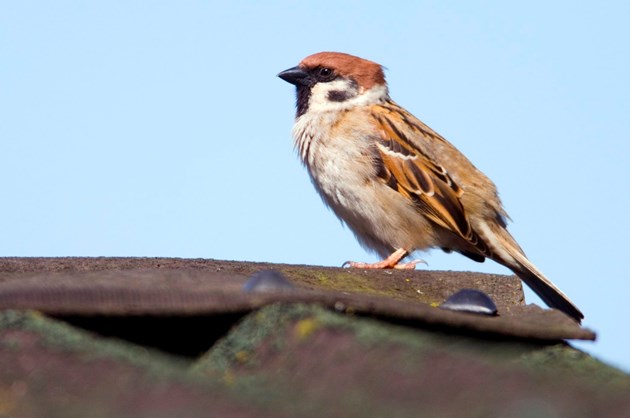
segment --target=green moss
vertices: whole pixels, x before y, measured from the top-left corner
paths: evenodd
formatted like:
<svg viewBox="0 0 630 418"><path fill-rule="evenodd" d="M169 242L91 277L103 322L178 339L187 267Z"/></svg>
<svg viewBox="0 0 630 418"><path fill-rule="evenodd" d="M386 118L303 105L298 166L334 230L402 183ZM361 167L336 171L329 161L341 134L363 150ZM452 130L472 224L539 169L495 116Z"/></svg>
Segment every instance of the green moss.
<svg viewBox="0 0 630 418"><path fill-rule="evenodd" d="M271 345L274 349L280 351L284 345L284 335L278 331L286 328L288 324L296 320L312 314L312 307L308 305L297 304L293 305L275 304L255 312L245 317L232 332L220 340L203 356L196 362L192 369L196 373L210 374L218 372L225 373L234 365L240 365L245 364L254 365L255 358L252 354L264 342Z"/></svg>
<svg viewBox="0 0 630 418"><path fill-rule="evenodd" d="M212 371L229 372L231 368L246 365L251 370L256 370L256 352L263 343L280 352L287 343L287 338L309 338L316 330L327 328L349 333L367 349L384 344L397 347L412 361L419 362L428 351L447 351L454 355L473 358L491 365L500 365L504 367L514 367L545 376L567 372L566 378L592 378L600 384L624 388L629 387L630 377L619 370L615 369L564 343L547 345L522 341L494 340L408 328L370 319L339 314L318 306L301 304L276 304L264 308L254 314L248 316L227 336L221 340L195 365L194 370L203 373L212 373Z"/></svg>
<svg viewBox="0 0 630 418"><path fill-rule="evenodd" d="M282 361L288 347L297 344L307 344L322 331L344 334L360 345L347 352L354 355L356 348L367 353L376 348L392 349L400 356L397 364L409 365L421 371L428 353L442 352L465 359L470 359L506 370L525 371L544 379L582 380L591 386L594 392L603 393L610 389L630 389L630 377L565 344L548 346L524 342L490 340L405 327L363 317L341 314L315 305L299 304L275 304L261 309L246 316L204 356L190 368L190 363L147 349L111 339L102 338L33 312L0 311L0 329L18 329L33 332L41 336L41 343L55 350L67 350L81 353L84 359L109 358L143 367L154 376L197 381L216 388L220 386L223 393L281 413L287 407L295 415L317 415L320 400L331 398L329 393L319 393L289 384L292 369L290 363ZM382 415L395 416L397 412L410 412L401 405L399 410L374 410L380 406L369 399L370 395L359 390L360 386L343 389L344 398L338 402L361 415ZM261 347L278 353L277 367L258 363ZM14 349L20 340L9 340L3 342ZM287 399L300 399L295 404L287 403ZM393 403L386 406L393 408L398 406Z"/></svg>
<svg viewBox="0 0 630 418"><path fill-rule="evenodd" d="M297 304L273 304L245 317L242 321L231 333L215 344L211 350L196 363L194 370L204 373L211 371L225 372L232 367L245 365L256 368L256 352L262 344L269 345L278 352L282 350L290 337L304 338L306 333L310 336L314 327L318 329L323 328L334 329L352 334L359 343L367 347L384 344L401 345L418 357L417 350L440 349L458 350L468 353L472 350L477 354L488 355L488 353L501 350L488 350L488 344L476 339L410 329L406 327L387 324L380 321L340 314L315 305ZM512 357L522 354L523 350L520 345ZM302 327L310 329L305 331Z"/></svg>
<svg viewBox="0 0 630 418"><path fill-rule="evenodd" d="M613 367L608 365L589 355L566 344L560 344L525 353L519 360L519 363L537 372L546 372L551 370L555 373L563 374L567 378L580 379L585 383L599 388L603 386L614 389L626 390L630 390L630 376L623 372Z"/></svg>
<svg viewBox="0 0 630 418"><path fill-rule="evenodd" d="M87 361L106 358L118 361L122 361L145 369L151 373L168 376L183 376L190 363L180 358L164 354L160 352L114 339L105 338L71 326L61 321L55 320L34 311L8 311L0 311L0 330L9 329L16 329L36 333L40 338L39 343L52 351L67 351L81 354L83 359Z"/></svg>
<svg viewBox="0 0 630 418"><path fill-rule="evenodd" d="M436 302L411 287L411 281L405 282L409 284L409 288L398 288L380 284L372 278L367 277L362 275L361 271L326 269L310 269L286 267L281 269L282 272L291 278L294 282L316 288L320 290L327 290L339 292L345 292L362 293L401 299L410 299L409 295L413 295L413 299L428 303Z"/></svg>

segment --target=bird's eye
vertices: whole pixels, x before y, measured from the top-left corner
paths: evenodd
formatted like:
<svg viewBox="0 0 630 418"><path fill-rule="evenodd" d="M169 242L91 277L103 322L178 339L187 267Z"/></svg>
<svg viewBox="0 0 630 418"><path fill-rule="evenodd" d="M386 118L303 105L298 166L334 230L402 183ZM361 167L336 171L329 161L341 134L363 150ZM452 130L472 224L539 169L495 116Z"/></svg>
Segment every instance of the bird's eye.
<svg viewBox="0 0 630 418"><path fill-rule="evenodd" d="M330 79L334 74L332 69L326 67L322 67L318 69L317 73L320 78L326 80Z"/></svg>

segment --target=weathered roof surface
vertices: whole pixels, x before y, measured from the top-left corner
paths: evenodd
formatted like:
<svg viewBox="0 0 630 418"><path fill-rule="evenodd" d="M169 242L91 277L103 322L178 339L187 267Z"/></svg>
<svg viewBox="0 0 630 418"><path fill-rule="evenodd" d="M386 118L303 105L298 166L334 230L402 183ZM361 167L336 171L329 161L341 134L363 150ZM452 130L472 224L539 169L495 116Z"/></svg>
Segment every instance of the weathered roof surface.
<svg viewBox="0 0 630 418"><path fill-rule="evenodd" d="M422 271L369 271L203 260L195 260L189 264L184 260L157 259L0 259L0 309L36 309L48 314L81 315L195 315L234 312L247 312L275 302L318 303L335 309L434 326L515 337L548 340L573 339L594 339L595 335L557 311L522 305L522 291L519 280L514 277L469 273ZM499 317L492 317L454 312L434 307L460 288L476 288L484 291L497 301ZM297 287L295 291L249 293L243 292L243 285L254 272L270 268L283 272Z"/></svg>
<svg viewBox="0 0 630 418"><path fill-rule="evenodd" d="M341 416L523 416L621 416L630 414L630 377L568 346L564 339L592 339L596 336L559 312L524 304L520 281L512 276L426 271L368 271L258 263L154 258L0 258L0 325L0 373L0 416L135 416L319 416L332 413ZM448 311L435 307L460 288L478 288L496 301L500 316L492 317ZM295 290L257 293L243 292L243 285L253 273L268 269L280 271L296 285Z"/></svg>

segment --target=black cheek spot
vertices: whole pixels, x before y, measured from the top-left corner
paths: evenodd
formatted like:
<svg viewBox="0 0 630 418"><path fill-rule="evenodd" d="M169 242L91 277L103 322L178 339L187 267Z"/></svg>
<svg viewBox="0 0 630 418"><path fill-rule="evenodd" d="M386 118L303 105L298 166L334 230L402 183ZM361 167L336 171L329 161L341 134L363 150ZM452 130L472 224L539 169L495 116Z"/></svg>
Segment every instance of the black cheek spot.
<svg viewBox="0 0 630 418"><path fill-rule="evenodd" d="M330 91L328 94L328 99L331 101L337 102L341 102L345 101L349 98L347 92L343 91Z"/></svg>

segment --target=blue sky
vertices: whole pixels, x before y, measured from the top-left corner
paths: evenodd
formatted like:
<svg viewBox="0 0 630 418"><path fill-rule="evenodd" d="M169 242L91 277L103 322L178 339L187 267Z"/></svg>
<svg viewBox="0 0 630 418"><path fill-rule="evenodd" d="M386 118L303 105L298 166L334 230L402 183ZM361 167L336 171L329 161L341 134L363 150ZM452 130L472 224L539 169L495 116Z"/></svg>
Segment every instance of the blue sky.
<svg viewBox="0 0 630 418"><path fill-rule="evenodd" d="M317 1L237 2L19 1L0 5L0 182L5 202L0 208L0 256L148 256L193 257L339 266L345 260L376 261L321 203L293 151L290 133L294 112L294 89L276 77L277 72L297 64L305 55L324 50L348 52L386 65L391 97L450 140L496 183L513 222L509 228L531 258L586 314L585 325L599 332L599 342L576 345L630 372L627 302L630 289L627 236L630 231L627 190L630 125L630 38L628 2L603 2L579 5L574 2L401 2ZM509 273L492 262L478 264L459 256L434 251L423 256L430 264L421 268ZM540 303L530 292L527 300Z"/></svg>

